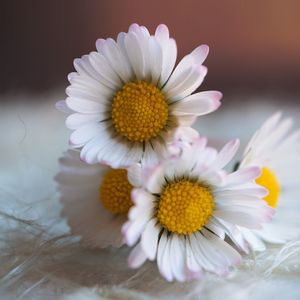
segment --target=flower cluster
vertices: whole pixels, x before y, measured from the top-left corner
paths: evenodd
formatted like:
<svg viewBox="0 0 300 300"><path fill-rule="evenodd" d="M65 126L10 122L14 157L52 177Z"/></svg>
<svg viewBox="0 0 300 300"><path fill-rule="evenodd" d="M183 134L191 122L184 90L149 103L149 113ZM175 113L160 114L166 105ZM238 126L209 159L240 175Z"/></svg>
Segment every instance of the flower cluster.
<svg viewBox="0 0 300 300"><path fill-rule="evenodd" d="M138 268L147 260L156 261L160 274L168 281L185 281L202 278L206 272L225 275L241 261L243 253L266 250L266 243L283 243L299 235L299 229L288 222L289 214L292 209L288 201L283 202L279 199L285 187L299 179L297 175L300 165L300 131L289 133L292 123L290 119L282 120L279 112L266 121L249 142L240 161L232 172L228 171L228 165L234 158L239 147L239 140L231 140L219 151L209 146L207 140L191 127L198 117L212 112L219 108L222 95L219 91L196 92L207 74L207 69L203 64L209 52L208 46L202 44L181 60L176 67L177 47L174 39L170 38L168 27L159 24L153 36L144 26L132 24L127 33L121 32L116 39L97 40L96 45L97 50L74 61L75 72L68 75L70 84L66 91L68 96L65 101L57 102L57 107L69 114L66 120L66 126L73 131L70 137L70 148L60 160L60 171L56 176L63 206L63 216L67 218L73 234L78 235L91 247L120 247L125 244L133 248L128 259L129 267Z"/></svg>

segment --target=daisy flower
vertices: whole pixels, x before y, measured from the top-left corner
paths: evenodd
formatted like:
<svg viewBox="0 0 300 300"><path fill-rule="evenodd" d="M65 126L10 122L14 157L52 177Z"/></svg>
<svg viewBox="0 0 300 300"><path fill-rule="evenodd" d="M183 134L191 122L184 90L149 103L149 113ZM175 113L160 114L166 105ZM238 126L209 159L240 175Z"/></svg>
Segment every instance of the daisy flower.
<svg viewBox="0 0 300 300"><path fill-rule="evenodd" d="M241 228L242 233L251 248L255 251L262 251L266 249L265 242L279 244L284 243L300 235L300 224L292 221L298 220L299 216L294 215L296 207L296 199L284 191L285 189L292 188L292 185L300 182L299 176L300 162L300 129L291 133L292 119L281 119L281 113L278 112L269 118L253 136L245 149L239 168L241 170L250 166L259 166L262 170L262 175L255 181L260 185L266 188L269 193L264 199L267 204L277 210L271 223L265 224L261 230L249 230L245 228Z"/></svg>
<svg viewBox="0 0 300 300"><path fill-rule="evenodd" d="M66 126L74 131L70 137L70 143L72 147L81 149L80 158L91 164L99 162L107 164L115 168L126 167L141 161L145 164L154 164L165 151L166 143L172 136L172 130L180 126L191 126L197 117L210 113L219 107L222 94L216 91L208 91L192 94L202 83L207 73L207 68L202 65L208 54L209 48L205 45L201 45L188 55L184 57L174 70L177 54L177 47L174 39L170 38L168 28L164 25L158 25L154 35L150 35L146 27L134 24L129 27L128 33L121 32L118 36L116 41L110 38L97 40L96 45L97 51L74 60L74 66L77 71L68 75L70 86L65 90L68 96L66 100L56 105L61 108L65 107L74 112L66 120Z"/></svg>
<svg viewBox="0 0 300 300"><path fill-rule="evenodd" d="M89 165L81 161L78 152L74 150L68 150L60 160L60 170L55 179L56 179L61 194L60 199L63 206L62 215L66 218L71 230L72 234L80 236L90 246L103 248L111 245L119 248L123 244L121 233L121 228L123 224L127 219L127 213L132 204L130 193L133 188L127 178L127 169L111 169L110 167L101 165Z"/></svg>
<svg viewBox="0 0 300 300"><path fill-rule="evenodd" d="M239 140L230 141L219 153L214 149L207 147L205 138L199 137L190 145L184 148L180 156L169 158L149 169L143 169L147 174L140 182L136 176L135 186L140 185L140 188L134 188L131 194L134 204L128 214L128 220L124 225L122 229L124 240L129 246L135 246L129 257L129 266L133 268L139 267L147 260L157 260L158 269L163 277L170 281L174 280L185 281L202 277L205 271L211 272L219 275L226 275L230 267L239 263L241 258L239 253L224 240L226 234L234 239L238 224L254 230L261 227L261 223L270 220L274 210L261 199L261 195L265 196L267 191L255 183L255 179L260 175L260 168L256 167L247 168L228 174L222 170L229 162L235 154L239 145Z"/></svg>

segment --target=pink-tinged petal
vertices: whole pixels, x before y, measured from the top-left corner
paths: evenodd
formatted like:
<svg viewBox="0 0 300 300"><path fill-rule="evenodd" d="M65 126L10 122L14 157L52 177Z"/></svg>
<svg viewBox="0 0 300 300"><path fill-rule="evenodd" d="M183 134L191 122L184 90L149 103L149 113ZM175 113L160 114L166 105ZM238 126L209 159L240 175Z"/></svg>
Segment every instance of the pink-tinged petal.
<svg viewBox="0 0 300 300"><path fill-rule="evenodd" d="M199 142L203 140L202 136L200 139L198 131L194 130L193 128L189 127L182 126L175 129L171 134L172 138L169 138L169 141L167 142L168 146L167 147L169 155L173 157L175 157L183 154L184 150L188 147L190 148L193 144L197 147L195 144L199 144Z"/></svg>
<svg viewBox="0 0 300 300"><path fill-rule="evenodd" d="M190 73L190 71L194 69L194 70L202 66L202 64L206 57L208 53L208 47L205 45L201 45L203 46L198 47L191 52L190 54L185 56L179 63L172 74L164 89L167 93L176 86L180 84L185 78L188 73Z"/></svg>
<svg viewBox="0 0 300 300"><path fill-rule="evenodd" d="M158 165L153 169L152 169L151 173L148 178L145 179L145 183L144 184L146 189L150 192L154 194L157 194L161 192L162 188L165 183L164 176L164 169L162 165L160 165L162 164Z"/></svg>
<svg viewBox="0 0 300 300"><path fill-rule="evenodd" d="M57 110L62 111L60 112L66 113L68 114L73 113L73 109L72 111L67 105L65 100L61 100L57 102L56 102L55 106Z"/></svg>
<svg viewBox="0 0 300 300"><path fill-rule="evenodd" d="M143 220L143 218L137 218L137 219L133 221L129 221L123 225L121 232L123 237L123 242L130 246L130 247L134 245L139 239L144 230L147 223L150 219L152 215L146 213ZM152 211L151 209L150 212Z"/></svg>
<svg viewBox="0 0 300 300"><path fill-rule="evenodd" d="M187 238L184 240L186 241L185 245L186 249L186 269L187 267L186 273L187 279L188 281L196 279L200 279L204 276L202 267L198 264L197 260L196 260L190 244L190 240Z"/></svg>
<svg viewBox="0 0 300 300"><path fill-rule="evenodd" d="M145 230L142 235L141 240L141 246L146 254L149 260L154 260L156 256L157 250L158 245L159 233L161 229L159 225L155 223L157 223L156 219L151 219L146 226Z"/></svg>
<svg viewBox="0 0 300 300"><path fill-rule="evenodd" d="M161 24L157 26L155 33L155 37L159 40L163 41L167 41L169 38L169 32L168 28L165 24Z"/></svg>
<svg viewBox="0 0 300 300"><path fill-rule="evenodd" d="M147 256L146 255L142 249L140 244L137 244L133 249L130 254L128 260L128 264L130 268L138 268L147 260Z"/></svg>
<svg viewBox="0 0 300 300"><path fill-rule="evenodd" d="M100 79L99 78L99 76L95 70L91 65L89 61L89 55L84 55L80 58L78 58L74 59L73 63L74 67L76 70L80 75L90 77L96 80Z"/></svg>
<svg viewBox="0 0 300 300"><path fill-rule="evenodd" d="M248 167L250 168L240 169L230 174L226 177L226 188L230 186L237 186L244 183L255 180L257 178L261 175L261 168L257 167Z"/></svg>
<svg viewBox="0 0 300 300"><path fill-rule="evenodd" d="M222 97L222 93L215 91L210 91L206 92L202 92L191 95L175 103L170 106L171 110L174 115L195 115L200 116L208 114L218 109L221 104L220 100Z"/></svg>
<svg viewBox="0 0 300 300"><path fill-rule="evenodd" d="M161 72L159 80L159 87L162 87L167 81L171 74L176 62L177 52L177 48L175 40L170 38L169 35L169 31L166 25L162 24L157 27L157 28L154 36L160 46L162 55L162 59Z"/></svg>
<svg viewBox="0 0 300 300"><path fill-rule="evenodd" d="M195 49L193 51L191 54L196 62L199 64L202 64L204 62L208 55L209 51L209 46L204 44L199 46Z"/></svg>

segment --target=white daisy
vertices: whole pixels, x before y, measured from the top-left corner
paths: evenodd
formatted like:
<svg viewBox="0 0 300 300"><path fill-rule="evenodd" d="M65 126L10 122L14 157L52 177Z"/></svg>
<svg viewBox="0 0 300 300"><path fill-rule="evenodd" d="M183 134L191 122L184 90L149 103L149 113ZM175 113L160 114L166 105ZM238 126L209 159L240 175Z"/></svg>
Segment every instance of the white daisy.
<svg viewBox="0 0 300 300"><path fill-rule="evenodd" d="M73 234L81 237L84 242L94 247L105 247L110 245L119 247L123 244L121 234L121 228L123 224L127 219L127 213L132 203L130 194L132 187L127 178L127 170L123 169L113 169L99 164L95 165L89 165L81 161L78 152L74 150L68 150L60 160L60 170L55 179L58 184L58 188L61 193L61 202L63 206L62 214L67 220Z"/></svg>
<svg viewBox="0 0 300 300"><path fill-rule="evenodd" d="M176 60L177 50L175 40L169 37L168 28L164 25L158 25L154 35L150 35L145 27L134 24L129 27L128 33L121 32L118 36L116 41L110 38L97 40L96 44L97 50L74 61L74 65L77 72L71 73L68 78L71 84L66 90L68 96L65 101L57 104L61 109L68 108L75 112L68 117L66 121L67 127L75 131L70 135L70 143L75 148L81 148L81 158L88 163L101 162L117 168L124 167L142 161L146 164L155 163L165 152L166 141L173 129L179 126L189 126L195 121L196 117L210 113L219 107L222 94L216 91L209 91L192 94L202 83L207 72L207 68L202 65L208 54L208 46L202 45L181 60L173 72Z"/></svg>
<svg viewBox="0 0 300 300"><path fill-rule="evenodd" d="M156 260L160 273L169 281L175 280L184 281L202 277L204 271L212 272L221 275L227 274L229 267L238 263L241 258L239 253L224 240L226 234L236 241L237 224L253 229L261 227L261 223L270 220L273 213L272 209L260 198L268 193L264 188L257 185L254 180L260 175L260 168L256 167L247 168L227 175L222 169L232 159L238 148L239 140L230 141L218 154L215 149L206 147L206 139L199 137L189 147L185 147L181 155L165 160L151 169L146 169L147 175L143 177L143 183L137 180L135 185L141 185L141 188L134 188L131 195L134 206L129 210L128 219L122 229L124 240L130 247L136 244L129 257L129 265L135 269L144 263L146 259Z"/></svg>
<svg viewBox="0 0 300 300"><path fill-rule="evenodd" d="M292 189L292 185L300 182L300 129L291 133L292 119L281 119L281 113L276 113L268 119L254 135L246 147L239 169L251 166L258 166L262 168L262 175L255 181L267 189L269 193L264 199L270 206L276 209L276 213L271 223L265 224L261 230L251 230L241 228L244 237L252 249L256 251L263 251L266 247L265 242L279 244L285 243L290 240L300 235L299 215L296 214L298 198L296 199L288 193L287 189Z"/></svg>

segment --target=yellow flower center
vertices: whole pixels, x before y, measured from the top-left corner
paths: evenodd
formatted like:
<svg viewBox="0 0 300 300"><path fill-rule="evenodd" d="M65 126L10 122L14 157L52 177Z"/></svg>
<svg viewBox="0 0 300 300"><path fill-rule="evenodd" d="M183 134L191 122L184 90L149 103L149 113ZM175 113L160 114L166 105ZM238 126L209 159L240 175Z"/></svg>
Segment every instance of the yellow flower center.
<svg viewBox="0 0 300 300"><path fill-rule="evenodd" d="M129 182L127 178L127 171L122 169L112 169L105 174L101 183L99 190L99 194L100 200L105 208L114 214L126 214L131 206L132 206L131 195L132 186Z"/></svg>
<svg viewBox="0 0 300 300"><path fill-rule="evenodd" d="M112 121L117 132L133 142L144 142L156 137L165 126L166 126L168 118L168 104L165 95L155 86L153 84L142 81L135 82L130 82L124 85L121 90L117 92L113 99L112 106Z"/></svg>
<svg viewBox="0 0 300 300"><path fill-rule="evenodd" d="M210 189L196 182L194 182L184 179L183 179L167 185L160 196L157 217L162 226L172 232L180 234L190 234L202 228L208 221L211 216L215 206L213 197Z"/></svg>
<svg viewBox="0 0 300 300"><path fill-rule="evenodd" d="M263 167L261 176L257 179L256 178L256 183L266 188L269 192L269 193L264 199L268 204L270 206L274 208L276 208L278 203L278 201L280 194L280 186L276 178L274 173L269 169L265 167Z"/></svg>

